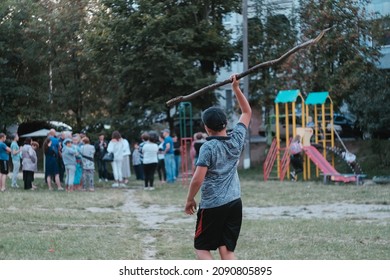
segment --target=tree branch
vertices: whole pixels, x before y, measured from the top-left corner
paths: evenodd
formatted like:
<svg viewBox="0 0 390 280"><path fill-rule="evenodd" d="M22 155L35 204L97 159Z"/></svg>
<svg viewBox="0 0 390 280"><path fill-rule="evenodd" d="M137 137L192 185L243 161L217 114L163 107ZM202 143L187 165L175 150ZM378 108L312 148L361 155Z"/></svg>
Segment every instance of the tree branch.
<svg viewBox="0 0 390 280"><path fill-rule="evenodd" d="M269 67L278 64L299 50L316 43L321 40L325 33L332 28L328 28L323 30L322 30L320 34L314 39L309 40L301 44L296 46L278 58L273 60L267 61L256 65L244 72L237 74L237 78L239 79L253 73L259 69ZM188 95L176 97L166 102L166 106L170 107L180 102L187 101L194 98L199 96L206 92L213 90L229 83L231 83L230 77L229 79L207 86L192 93Z"/></svg>

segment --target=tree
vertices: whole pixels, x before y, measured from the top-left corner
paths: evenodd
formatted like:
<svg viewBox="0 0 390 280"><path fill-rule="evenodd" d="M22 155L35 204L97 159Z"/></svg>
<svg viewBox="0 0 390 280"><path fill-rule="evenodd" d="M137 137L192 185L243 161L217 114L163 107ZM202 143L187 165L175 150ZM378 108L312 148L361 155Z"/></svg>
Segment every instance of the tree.
<svg viewBox="0 0 390 280"><path fill-rule="evenodd" d="M166 112L172 129L173 121L164 103L173 97L191 92L214 81L220 67L228 65L233 55L233 49L229 42L230 36L221 23L223 15L238 8L240 1L156 1L152 0L128 1L102 1L103 5L94 18L94 35L90 37L89 46L94 61L111 60L111 65L104 64L96 65L95 73L103 73L102 84L110 80L114 91L108 95L111 106L108 112L116 126L128 131L130 127L137 127L137 131L132 131L131 134L139 135L139 130L150 126L161 112ZM193 101L193 107L202 108L210 105L213 101L214 96L210 94ZM106 90L107 84L100 87Z"/></svg>
<svg viewBox="0 0 390 280"><path fill-rule="evenodd" d="M389 73L376 69L372 69L360 78L361 82L361 86L356 89L351 99L350 106L351 111L355 113L359 117L358 120L359 124L363 131L373 135L377 131L383 129L389 130L390 124L390 117L387 109L390 107L390 78Z"/></svg>
<svg viewBox="0 0 390 280"><path fill-rule="evenodd" d="M45 66L47 47L41 38L44 27L40 17L40 8L36 1L2 1L0 4L0 61L1 65L0 70L0 112L3 125L7 125L33 119L41 118L45 113L42 104L42 99L48 87L48 72Z"/></svg>
<svg viewBox="0 0 390 280"><path fill-rule="evenodd" d="M1 59L2 66L1 70L0 91L2 98L1 114L3 114L2 121L7 124L38 120L59 120L70 123L76 130L80 130L88 120L86 116L93 117L99 101L95 101L90 89L93 82L88 78L89 62L84 54L83 37L88 18L87 11L89 0L79 0L75 1L65 0L58 1L42 0L30 1L24 0L16 1L9 0L1 3L2 19L0 27L2 52Z"/></svg>
<svg viewBox="0 0 390 280"><path fill-rule="evenodd" d="M263 1L255 1L250 8L254 12L252 17L248 19L248 54L249 68L259 63L275 59L279 57L294 46L296 43L296 35L294 19L278 13L277 7L271 3ZM249 91L250 102L257 105L260 105L266 109L266 115L274 104L273 102L276 96L277 91L286 87L285 80L280 78L286 69L283 64L274 66L267 68L261 69L257 74L250 77ZM242 38L237 43L239 55L242 53Z"/></svg>
<svg viewBox="0 0 390 280"><path fill-rule="evenodd" d="M94 79L91 79L90 71L92 63L88 59L85 47L85 32L88 31L88 21L89 17L88 10L90 1L86 0L76 0L72 1L66 0L55 2L48 0L41 2L47 12L44 17L48 31L47 43L49 48L48 57L48 71L50 71L50 86L48 94L48 110L50 114L72 125L76 131L80 131L85 125L93 120L96 113L100 108L99 100L93 91Z"/></svg>
<svg viewBox="0 0 390 280"><path fill-rule="evenodd" d="M380 53L378 47L371 47L367 42L371 36L372 31L370 18L365 8L368 4L368 0L330 0L326 1L304 0L300 0L300 16L301 38L311 38L316 36L320 30L327 28L332 28L319 43L308 50L301 52L296 57L292 66L294 70L294 79L298 81L299 88L305 93L319 91L329 91L336 107L346 100L350 101L354 98L350 98L362 84L361 77L373 69L374 65L378 60Z"/></svg>

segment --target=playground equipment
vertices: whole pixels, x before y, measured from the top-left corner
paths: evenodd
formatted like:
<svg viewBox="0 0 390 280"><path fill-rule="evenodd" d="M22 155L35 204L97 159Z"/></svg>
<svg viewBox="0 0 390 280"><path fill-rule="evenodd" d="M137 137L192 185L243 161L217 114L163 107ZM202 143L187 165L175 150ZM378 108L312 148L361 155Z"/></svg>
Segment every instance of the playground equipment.
<svg viewBox="0 0 390 280"><path fill-rule="evenodd" d="M193 160L189 152L191 148L193 140L193 129L192 110L192 106L191 102L181 102L178 107L179 113L180 136L181 158L181 163L182 183L185 183L188 179L193 173L193 168L192 164Z"/></svg>
<svg viewBox="0 0 390 280"><path fill-rule="evenodd" d="M276 137L273 141L269 150L267 158L263 166L264 179L268 180L271 172L276 161L277 170L277 177L283 180L289 167L289 159L286 147L288 147L290 142L290 138L296 135L296 129L297 125L301 127L305 122L304 105L304 100L299 90L281 90L276 97L275 102L275 129ZM301 101L301 110L300 119L301 123L296 123L297 118L296 107L298 101ZM285 141L284 146L281 140L281 129L284 128L284 133ZM280 117L282 111L284 114L284 124L280 124ZM291 119L291 125L289 124Z"/></svg>
<svg viewBox="0 0 390 280"><path fill-rule="evenodd" d="M311 164L314 163L317 178L320 174L324 176L325 184L329 179L333 181L344 182L355 182L359 185L365 176L361 171L359 166L356 162L356 156L349 152L338 134L337 129L333 122L333 103L328 92L315 92L309 93L305 101L298 90L287 90L279 92L275 100L276 130L276 136L271 145L265 162L263 166L264 180L268 180L276 162L276 177L282 181L289 175L290 156L288 149L292 137L298 134L301 136L304 154L303 161L303 171L302 175L304 180L310 179L312 168ZM354 167L354 174L342 174L335 169L335 155L339 155L352 167ZM285 124L279 124L280 106L284 104L284 112L285 116L291 116L291 121L289 117L284 118ZM335 146L335 134L344 148L344 152ZM301 101L301 111L300 118L297 118L297 102ZM285 131L284 143L280 135L280 126L284 127ZM309 124L304 121L310 119L314 120ZM301 123L296 123L296 119L300 119ZM329 161L326 159L330 157Z"/></svg>
<svg viewBox="0 0 390 280"><path fill-rule="evenodd" d="M313 92L309 93L305 102L306 111L308 116L311 115L313 119L314 127L314 143L322 145L323 150L323 154L322 154L325 159L327 158L327 151L326 147L335 147L334 129L333 117L334 113L333 108L333 102L330 97L328 92ZM306 161L307 167L307 171L305 175L310 179L311 175L310 161ZM333 153L331 156L331 166L334 167L335 163L335 159ZM316 172L316 177L320 176L319 175L319 169L317 165ZM313 108L310 111L310 105Z"/></svg>

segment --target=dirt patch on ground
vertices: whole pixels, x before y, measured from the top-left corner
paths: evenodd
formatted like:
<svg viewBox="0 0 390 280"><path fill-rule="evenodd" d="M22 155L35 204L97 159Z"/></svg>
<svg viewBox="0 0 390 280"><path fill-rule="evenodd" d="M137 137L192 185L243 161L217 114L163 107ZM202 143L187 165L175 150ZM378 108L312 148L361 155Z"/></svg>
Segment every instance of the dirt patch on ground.
<svg viewBox="0 0 390 280"><path fill-rule="evenodd" d="M379 220L390 219L390 205L351 204L341 203L339 204L295 206L287 206L265 207L248 207L244 208L244 216L248 219L272 219L289 218L312 219L316 218L327 219L343 219L345 218L359 220Z"/></svg>
<svg viewBox="0 0 390 280"><path fill-rule="evenodd" d="M259 219L292 219L296 218L303 219L315 219L319 218L324 219L350 219L366 221L375 220L383 220L384 223L390 223L390 205L356 204L339 203L334 204L295 206L254 207L244 207L243 211L244 219L256 220ZM155 259L156 255L155 240L150 230L156 230L169 227L179 223L184 223L195 224L195 216L186 216L182 208L171 206L167 206L151 205L146 207L141 205L136 199L134 193L141 190L126 190L126 202L119 210L134 215L139 222L142 229L145 229L143 239L145 250L144 259ZM173 219L171 213L183 213L182 218L178 218ZM90 211L100 211L96 209L87 209Z"/></svg>
<svg viewBox="0 0 390 280"><path fill-rule="evenodd" d="M305 205L295 206L284 206L262 207L244 207L243 212L245 219L273 219L290 218L311 219L315 218L330 219L339 219L348 218L368 220L379 220L390 219L390 205L384 204L361 204L336 203L332 204ZM178 223L187 222L191 223L194 222L194 216L187 216L184 212L183 208L172 206L167 206L151 205L146 207L137 202L133 193L138 190L128 190L126 193L126 203L122 206L121 210L125 212L130 212L135 215L138 221L145 227L151 229L157 229L162 226L173 225ZM175 213L183 213L183 217L179 219L171 219L168 214Z"/></svg>

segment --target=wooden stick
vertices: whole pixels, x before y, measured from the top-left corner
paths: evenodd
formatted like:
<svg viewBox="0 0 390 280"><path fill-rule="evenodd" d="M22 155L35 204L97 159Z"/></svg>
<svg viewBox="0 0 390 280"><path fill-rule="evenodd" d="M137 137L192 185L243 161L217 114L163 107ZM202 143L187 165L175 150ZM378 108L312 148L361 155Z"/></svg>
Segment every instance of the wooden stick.
<svg viewBox="0 0 390 280"><path fill-rule="evenodd" d="M275 65L279 63L287 58L294 53L301 49L316 43L321 40L325 33L332 28L328 28L324 30L314 39L309 40L301 44L296 46L278 58L273 60L268 61L258 64L247 70L237 75L237 79L241 79L241 78L253 73L259 69ZM178 103L183 101L187 101L201 95L206 92L210 91L227 84L232 82L230 78L229 79L207 86L192 93L188 95L176 97L166 102L166 106L170 107Z"/></svg>

